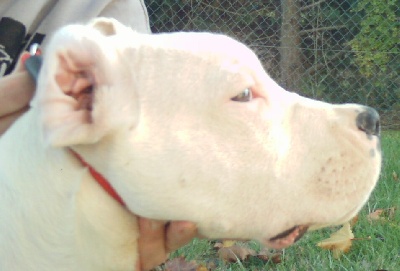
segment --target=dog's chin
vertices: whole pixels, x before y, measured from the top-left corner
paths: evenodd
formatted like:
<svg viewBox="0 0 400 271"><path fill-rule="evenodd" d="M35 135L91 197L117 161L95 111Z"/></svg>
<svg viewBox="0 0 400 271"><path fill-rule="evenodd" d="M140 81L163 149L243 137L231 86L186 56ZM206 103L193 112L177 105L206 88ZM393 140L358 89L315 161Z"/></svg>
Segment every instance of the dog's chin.
<svg viewBox="0 0 400 271"><path fill-rule="evenodd" d="M274 249L282 249L287 247L293 244L301 238L305 233L308 229L309 225L297 225L271 238L263 240L263 244L268 247Z"/></svg>

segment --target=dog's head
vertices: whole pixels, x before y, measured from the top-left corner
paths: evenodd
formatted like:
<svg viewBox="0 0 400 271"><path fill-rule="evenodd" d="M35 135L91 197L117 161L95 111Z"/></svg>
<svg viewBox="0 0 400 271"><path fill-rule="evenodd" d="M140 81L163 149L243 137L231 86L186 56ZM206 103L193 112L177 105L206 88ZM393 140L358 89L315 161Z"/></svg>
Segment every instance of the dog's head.
<svg viewBox="0 0 400 271"><path fill-rule="evenodd" d="M99 19L86 26L76 25L64 27L55 35L47 48L34 104L41 112L41 123L45 140L54 147L72 147L106 177L122 197L131 211L146 217L167 220L186 220L196 222L201 233L208 237L258 239L271 246L282 247L274 243L300 230L294 226L317 227L345 222L354 216L366 201L378 178L381 160L378 133L378 116L374 110L357 105L333 105L304 98L286 91L277 85L263 69L257 57L248 47L226 36L206 33L180 33L149 35L136 33L112 20Z"/></svg>

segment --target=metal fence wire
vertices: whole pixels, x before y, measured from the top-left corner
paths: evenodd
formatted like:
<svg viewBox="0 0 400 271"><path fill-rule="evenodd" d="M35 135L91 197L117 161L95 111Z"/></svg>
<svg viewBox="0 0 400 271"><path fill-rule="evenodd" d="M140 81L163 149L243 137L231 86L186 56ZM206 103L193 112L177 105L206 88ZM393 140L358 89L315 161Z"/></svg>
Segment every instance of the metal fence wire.
<svg viewBox="0 0 400 271"><path fill-rule="evenodd" d="M382 126L386 129L400 129L400 0L226 0L146 0L153 32L190 31L208 31L227 34L246 44L256 52L268 73L280 84L287 89L309 97L335 103L347 103L351 102L364 104L377 108L382 117Z"/></svg>

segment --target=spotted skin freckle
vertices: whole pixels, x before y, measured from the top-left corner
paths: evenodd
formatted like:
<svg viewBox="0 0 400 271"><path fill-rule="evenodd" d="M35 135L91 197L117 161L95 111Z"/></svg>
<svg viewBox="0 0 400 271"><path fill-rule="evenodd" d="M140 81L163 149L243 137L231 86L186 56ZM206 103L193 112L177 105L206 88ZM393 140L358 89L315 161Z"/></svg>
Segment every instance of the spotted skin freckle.
<svg viewBox="0 0 400 271"><path fill-rule="evenodd" d="M369 151L370 157L373 157L371 158L375 157L375 150L374 149L370 149L370 153Z"/></svg>

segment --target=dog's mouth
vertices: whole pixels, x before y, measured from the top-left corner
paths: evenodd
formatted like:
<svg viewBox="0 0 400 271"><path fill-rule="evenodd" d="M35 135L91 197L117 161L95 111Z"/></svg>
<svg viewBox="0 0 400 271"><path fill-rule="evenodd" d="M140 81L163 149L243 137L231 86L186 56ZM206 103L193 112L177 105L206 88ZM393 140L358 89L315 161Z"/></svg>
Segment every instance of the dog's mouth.
<svg viewBox="0 0 400 271"><path fill-rule="evenodd" d="M305 233L307 231L309 226L305 225L298 225L300 226L295 226L273 237L265 241L266 246L267 246L274 249L282 249L287 247L293 244L301 238Z"/></svg>

